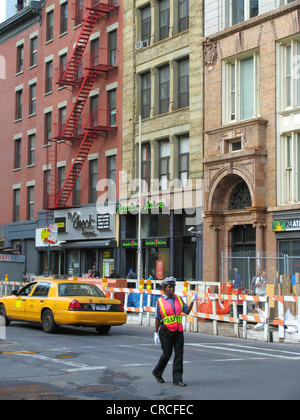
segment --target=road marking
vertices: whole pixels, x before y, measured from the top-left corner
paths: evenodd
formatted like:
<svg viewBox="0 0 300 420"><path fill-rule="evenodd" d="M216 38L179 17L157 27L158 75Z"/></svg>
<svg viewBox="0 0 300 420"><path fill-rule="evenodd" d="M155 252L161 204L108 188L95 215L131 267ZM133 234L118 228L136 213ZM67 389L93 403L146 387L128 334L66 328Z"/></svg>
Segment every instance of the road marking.
<svg viewBox="0 0 300 420"><path fill-rule="evenodd" d="M244 350L240 349L225 347L209 345L205 345L196 343L186 343L186 345L196 347L210 349L216 349L222 351L231 352L248 353L249 355L253 355L255 354L260 356L277 358L281 359L290 360L300 360L300 356L299 353L295 353L299 356L297 357L292 357L275 354L274 353L270 354L263 353L262 351L259 352L255 351ZM264 350L265 349L261 349L259 350ZM273 350L268 350L271 351L275 351Z"/></svg>

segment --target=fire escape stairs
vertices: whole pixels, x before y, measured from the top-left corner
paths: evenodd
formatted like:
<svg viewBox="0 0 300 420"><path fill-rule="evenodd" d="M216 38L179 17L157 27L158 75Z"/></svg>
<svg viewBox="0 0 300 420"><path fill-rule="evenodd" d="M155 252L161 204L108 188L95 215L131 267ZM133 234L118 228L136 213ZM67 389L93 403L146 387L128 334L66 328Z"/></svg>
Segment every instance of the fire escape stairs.
<svg viewBox="0 0 300 420"><path fill-rule="evenodd" d="M72 192L83 165L95 139L99 132L93 128L85 128L85 132L79 135L75 135L77 128L78 122L82 114L82 111L95 81L98 75L109 70L113 67L105 66L96 66L92 68L88 68L85 76L80 79L76 79L77 70L93 29L99 17L106 15L119 6L104 4L100 2L87 9L87 15L84 21L78 40L62 77L58 79L58 84L76 87L80 86L78 92L77 96L70 113L62 130L57 136L52 139L55 143L55 152L57 157L57 141L70 141L72 145L77 144L78 148L74 147L72 163L62 187L58 193L51 193L48 199L48 209L52 209L65 208ZM53 167L55 171L56 163ZM50 202L54 203L53 207Z"/></svg>
<svg viewBox="0 0 300 420"><path fill-rule="evenodd" d="M57 197L54 207L57 208L65 208L67 202L73 190L73 188L88 154L94 141L98 133L86 131L85 133L80 136L79 146L68 174L66 177L64 184Z"/></svg>

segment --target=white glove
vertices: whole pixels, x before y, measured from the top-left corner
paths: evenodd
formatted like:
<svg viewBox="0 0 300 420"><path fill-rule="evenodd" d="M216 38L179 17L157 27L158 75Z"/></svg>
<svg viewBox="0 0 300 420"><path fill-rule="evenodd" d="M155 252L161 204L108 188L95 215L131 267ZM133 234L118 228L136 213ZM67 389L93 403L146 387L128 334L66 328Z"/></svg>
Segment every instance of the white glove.
<svg viewBox="0 0 300 420"><path fill-rule="evenodd" d="M160 344L160 340L159 335L158 333L154 333L154 341L155 345L159 345Z"/></svg>
<svg viewBox="0 0 300 420"><path fill-rule="evenodd" d="M198 292L194 292L192 299L191 297L191 301L193 304L198 297Z"/></svg>

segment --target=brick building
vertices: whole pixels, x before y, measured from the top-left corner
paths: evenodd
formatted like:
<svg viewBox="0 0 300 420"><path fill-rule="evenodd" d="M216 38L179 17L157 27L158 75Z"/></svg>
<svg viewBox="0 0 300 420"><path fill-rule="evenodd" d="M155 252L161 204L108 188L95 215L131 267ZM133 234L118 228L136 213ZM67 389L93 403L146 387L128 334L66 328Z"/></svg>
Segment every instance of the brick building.
<svg viewBox="0 0 300 420"><path fill-rule="evenodd" d="M236 266L242 273L244 286L248 286L259 262L259 268L267 268L269 281L273 281L275 272L281 266L274 260L253 259L248 267L242 260L221 260L221 251L226 256L234 255L274 257L281 254L300 255L299 226L300 213L299 152L299 33L299 1L276 1L264 0L258 1L226 2L207 0L205 4L205 37L203 41L205 66L205 145L204 162L205 184L204 255L210 253L211 258L204 260L204 277L219 281L222 273L226 280L228 271ZM294 273L297 264L296 259L289 270Z"/></svg>
<svg viewBox="0 0 300 420"><path fill-rule="evenodd" d="M26 256L25 272L43 274L49 267L51 272L79 275L87 272L95 261L101 276L104 268L108 272L114 260L117 265L117 233L114 216L107 213L106 208L117 199L118 185L115 194L107 195L105 191L108 182L118 183L116 175L121 168L122 134L122 51L123 17L122 2L107 0L98 1L92 0L47 0L39 2L35 1L20 2L18 12L0 25L0 54L6 70L5 78L0 79L0 94L2 106L0 117L2 130L1 143L3 152L0 166L1 176L0 195L6 206L1 210L0 223L5 240L5 246L20 249ZM58 223L58 245L51 247L50 266L47 267L47 246L42 240L44 229L54 222ZM99 179L108 179L106 184L96 186Z"/></svg>

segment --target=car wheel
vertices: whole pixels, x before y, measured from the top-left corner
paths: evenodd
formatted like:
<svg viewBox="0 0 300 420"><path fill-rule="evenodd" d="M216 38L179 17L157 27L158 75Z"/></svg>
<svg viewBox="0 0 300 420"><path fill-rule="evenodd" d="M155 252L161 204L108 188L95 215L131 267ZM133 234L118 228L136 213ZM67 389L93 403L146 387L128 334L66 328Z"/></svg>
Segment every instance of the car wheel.
<svg viewBox="0 0 300 420"><path fill-rule="evenodd" d="M58 327L57 326L54 320L54 318L53 314L51 310L47 310L43 313L42 318L42 322L43 330L47 333L52 333L56 332Z"/></svg>
<svg viewBox="0 0 300 420"><path fill-rule="evenodd" d="M101 325L96 327L95 326L96 331L100 334L106 334L110 331L111 327L112 326Z"/></svg>
<svg viewBox="0 0 300 420"><path fill-rule="evenodd" d="M5 320L5 325L8 326L10 325L10 321L7 319L6 315L6 311L4 305L1 304L0 307L0 316L2 316Z"/></svg>

